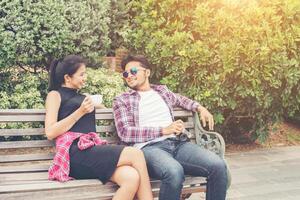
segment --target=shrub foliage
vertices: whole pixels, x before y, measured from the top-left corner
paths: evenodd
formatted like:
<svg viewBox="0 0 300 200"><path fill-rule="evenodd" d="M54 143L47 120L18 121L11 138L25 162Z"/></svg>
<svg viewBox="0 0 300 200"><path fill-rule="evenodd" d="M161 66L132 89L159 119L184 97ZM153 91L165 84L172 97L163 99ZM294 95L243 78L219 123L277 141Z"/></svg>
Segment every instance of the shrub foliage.
<svg viewBox="0 0 300 200"><path fill-rule="evenodd" d="M163 1L157 0L140 1L136 0L132 8L132 31L129 36L128 47L140 53L145 53L154 65L154 78L171 87L174 91L182 93L197 100L206 106L214 113L221 132L225 135L236 137L241 134L250 135L263 141L267 135L268 125L285 114L292 115L300 108L300 0L254 0L250 1L244 0L235 1L229 0L167 0Z"/></svg>
<svg viewBox="0 0 300 200"><path fill-rule="evenodd" d="M92 0L88 1L70 0L1 0L0 5L0 41L1 45L0 52L0 69L4 67L19 66L29 66L35 68L48 66L52 59L62 57L68 54L80 54L87 58L93 66L98 62L100 57L106 54L110 46L109 30L110 16L109 18L110 0Z"/></svg>

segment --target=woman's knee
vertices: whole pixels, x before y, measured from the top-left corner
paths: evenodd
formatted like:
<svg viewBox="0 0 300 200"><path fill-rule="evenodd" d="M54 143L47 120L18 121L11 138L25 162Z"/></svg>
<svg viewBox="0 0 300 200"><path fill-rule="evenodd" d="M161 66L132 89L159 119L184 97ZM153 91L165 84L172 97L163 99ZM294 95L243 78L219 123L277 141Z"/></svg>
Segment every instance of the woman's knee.
<svg viewBox="0 0 300 200"><path fill-rule="evenodd" d="M139 174L135 168L128 166L122 166L124 167L120 167L120 169L117 175L119 177L115 178L118 180L117 183L119 185L127 188L131 190L137 190L139 186L140 182L140 178Z"/></svg>

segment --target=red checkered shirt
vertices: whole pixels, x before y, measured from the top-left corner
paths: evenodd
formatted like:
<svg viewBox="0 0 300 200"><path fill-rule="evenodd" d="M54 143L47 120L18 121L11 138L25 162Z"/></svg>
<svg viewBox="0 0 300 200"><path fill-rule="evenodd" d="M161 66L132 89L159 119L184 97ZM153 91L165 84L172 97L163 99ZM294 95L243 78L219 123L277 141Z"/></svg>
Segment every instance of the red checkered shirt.
<svg viewBox="0 0 300 200"><path fill-rule="evenodd" d="M67 132L57 137L56 142L56 153L53 162L48 171L48 179L51 180L56 180L62 182L63 182L74 179L71 177L69 177L70 167L70 161L69 150L72 143L75 139L79 138L78 147L81 150L83 150L91 147L95 145L98 145L107 144L107 141L103 140L100 139L100 138L96 133L92 132L86 134L73 132Z"/></svg>
<svg viewBox="0 0 300 200"><path fill-rule="evenodd" d="M115 98L113 104L114 116L116 127L118 134L122 141L131 144L145 142L149 141L162 136L162 127L139 127L139 106L140 96L136 90L130 90ZM151 88L159 94L163 99L166 103L170 111L171 115L174 121L173 108L176 107L181 107L187 110L196 111L200 104L188 98L178 94L171 92L166 86L162 85L151 85Z"/></svg>

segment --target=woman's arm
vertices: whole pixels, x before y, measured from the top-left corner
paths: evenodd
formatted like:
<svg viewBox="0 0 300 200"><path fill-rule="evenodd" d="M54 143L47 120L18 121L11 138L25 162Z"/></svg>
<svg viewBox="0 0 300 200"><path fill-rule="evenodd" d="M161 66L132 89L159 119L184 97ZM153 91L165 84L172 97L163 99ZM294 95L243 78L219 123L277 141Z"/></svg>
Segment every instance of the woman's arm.
<svg viewBox="0 0 300 200"><path fill-rule="evenodd" d="M58 117L58 113L60 105L61 99L60 94L56 91L52 91L47 95L46 102L46 107L45 128L45 132L48 139L50 140L54 139L62 134L66 132L85 114L92 111L94 107L90 105L92 104L91 99L87 98L85 98L83 102L79 108L67 117L59 121L57 121Z"/></svg>

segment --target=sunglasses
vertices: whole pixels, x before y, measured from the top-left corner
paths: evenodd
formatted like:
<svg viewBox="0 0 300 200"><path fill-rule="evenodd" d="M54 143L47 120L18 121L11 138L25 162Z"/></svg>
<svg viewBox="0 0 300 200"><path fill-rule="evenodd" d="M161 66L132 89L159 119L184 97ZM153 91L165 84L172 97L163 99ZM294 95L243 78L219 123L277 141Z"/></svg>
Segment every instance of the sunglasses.
<svg viewBox="0 0 300 200"><path fill-rule="evenodd" d="M147 69L138 69L137 67L133 67L128 71L130 72L125 71L122 73L123 77L124 78L128 78L130 73L131 74L134 76L137 76L135 75L139 72L137 71L143 70L144 71Z"/></svg>

